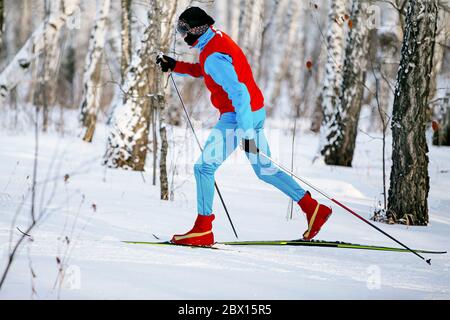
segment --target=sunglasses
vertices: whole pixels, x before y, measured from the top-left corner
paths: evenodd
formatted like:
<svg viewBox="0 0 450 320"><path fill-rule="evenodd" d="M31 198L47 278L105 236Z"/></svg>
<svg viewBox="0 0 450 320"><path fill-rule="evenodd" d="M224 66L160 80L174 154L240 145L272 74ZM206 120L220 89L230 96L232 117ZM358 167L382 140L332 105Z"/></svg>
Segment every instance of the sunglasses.
<svg viewBox="0 0 450 320"><path fill-rule="evenodd" d="M190 30L191 30L190 26L184 21L183 20L179 20L177 26L177 32L181 34L182 37L185 37Z"/></svg>
<svg viewBox="0 0 450 320"><path fill-rule="evenodd" d="M181 34L182 37L186 37L187 33L194 35L201 35L205 33L208 29L210 25L206 24L194 27L191 28L188 23L182 20L178 20L177 27L177 32Z"/></svg>

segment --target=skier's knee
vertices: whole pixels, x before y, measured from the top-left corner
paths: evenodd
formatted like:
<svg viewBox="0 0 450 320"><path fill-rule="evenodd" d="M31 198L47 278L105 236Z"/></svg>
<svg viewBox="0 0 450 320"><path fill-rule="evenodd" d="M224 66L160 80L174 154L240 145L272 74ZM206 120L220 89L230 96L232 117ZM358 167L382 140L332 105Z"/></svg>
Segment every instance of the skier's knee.
<svg viewBox="0 0 450 320"><path fill-rule="evenodd" d="M260 172L261 173L257 174L258 178L262 181L268 183L270 183L270 176L263 174Z"/></svg>
<svg viewBox="0 0 450 320"><path fill-rule="evenodd" d="M196 163L194 166L194 174L198 175L199 174L213 175L216 170L216 166L215 165L202 162L200 163Z"/></svg>
<svg viewBox="0 0 450 320"><path fill-rule="evenodd" d="M278 169L272 166L262 166L254 170L258 178L263 181L268 183L272 180L273 176L277 174L278 170Z"/></svg>

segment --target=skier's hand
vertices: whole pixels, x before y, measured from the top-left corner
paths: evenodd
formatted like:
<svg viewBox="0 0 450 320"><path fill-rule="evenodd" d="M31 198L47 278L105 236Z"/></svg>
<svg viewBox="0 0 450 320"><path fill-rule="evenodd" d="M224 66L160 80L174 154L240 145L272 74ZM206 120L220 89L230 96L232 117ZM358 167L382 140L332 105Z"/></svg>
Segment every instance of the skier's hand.
<svg viewBox="0 0 450 320"><path fill-rule="evenodd" d="M242 144L244 151L248 153L257 154L259 153L259 149L257 147L254 139L242 139Z"/></svg>
<svg viewBox="0 0 450 320"><path fill-rule="evenodd" d="M177 61L172 58L165 55L159 55L156 60L156 64L160 65L161 68L163 72L173 71L175 68Z"/></svg>

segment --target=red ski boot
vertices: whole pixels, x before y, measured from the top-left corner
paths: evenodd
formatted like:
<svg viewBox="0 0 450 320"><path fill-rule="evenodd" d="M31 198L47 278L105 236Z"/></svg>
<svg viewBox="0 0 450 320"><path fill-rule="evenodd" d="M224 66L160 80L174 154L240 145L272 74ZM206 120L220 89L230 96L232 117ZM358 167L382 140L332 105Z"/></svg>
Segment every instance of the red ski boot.
<svg viewBox="0 0 450 320"><path fill-rule="evenodd" d="M214 243L214 236L212 230L212 222L215 218L214 214L210 215L211 216L198 215L194 225L192 229L188 232L182 235L174 235L171 241L172 243L180 245L203 246L212 246Z"/></svg>
<svg viewBox="0 0 450 320"><path fill-rule="evenodd" d="M303 211L306 213L308 224L308 228L303 235L303 240L310 240L316 236L325 222L326 222L332 212L332 209L324 205L320 204L310 196L311 195L308 191L305 195L298 203Z"/></svg>

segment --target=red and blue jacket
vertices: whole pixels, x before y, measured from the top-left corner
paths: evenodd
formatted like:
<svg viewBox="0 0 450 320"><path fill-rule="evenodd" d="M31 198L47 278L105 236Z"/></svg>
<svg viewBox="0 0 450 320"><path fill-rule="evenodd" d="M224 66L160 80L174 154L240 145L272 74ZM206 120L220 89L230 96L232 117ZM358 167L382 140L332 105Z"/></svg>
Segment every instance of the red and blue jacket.
<svg viewBox="0 0 450 320"><path fill-rule="evenodd" d="M237 44L226 34L211 27L208 31L199 38L194 47L200 49L199 63L189 63L178 61L174 70L174 72L181 74L187 74L198 78L203 77L206 86L211 93L211 102L218 109L221 114L228 112L235 112L238 126L246 132L253 130L253 121L252 112L262 109L264 106L264 98L254 79L250 66L243 52Z"/></svg>

